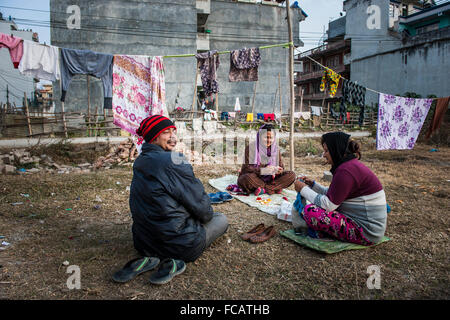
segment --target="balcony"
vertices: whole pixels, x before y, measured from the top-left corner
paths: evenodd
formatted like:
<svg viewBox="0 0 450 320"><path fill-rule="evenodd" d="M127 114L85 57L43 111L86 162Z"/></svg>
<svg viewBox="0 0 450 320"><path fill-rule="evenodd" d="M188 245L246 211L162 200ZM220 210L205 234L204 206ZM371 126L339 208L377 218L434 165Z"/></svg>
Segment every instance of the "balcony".
<svg viewBox="0 0 450 320"><path fill-rule="evenodd" d="M350 45L345 42L347 41L338 41L340 42L328 43L323 45L312 49L302 53L298 56L299 61L300 60L308 56L321 55L331 53L331 51L339 50L344 48Z"/></svg>
<svg viewBox="0 0 450 320"><path fill-rule="evenodd" d="M312 72L308 71L309 72L303 72L297 73L297 77L295 78L295 82L297 83L306 82L312 79L315 79L322 78L324 71L325 70L321 69L320 70ZM337 66L332 67L328 67L338 73L342 73L346 71L346 66L342 64Z"/></svg>
<svg viewBox="0 0 450 320"><path fill-rule="evenodd" d="M209 51L210 49L210 47L209 34L205 33L197 33L197 37L196 41L197 47L197 51L201 50L202 51Z"/></svg>

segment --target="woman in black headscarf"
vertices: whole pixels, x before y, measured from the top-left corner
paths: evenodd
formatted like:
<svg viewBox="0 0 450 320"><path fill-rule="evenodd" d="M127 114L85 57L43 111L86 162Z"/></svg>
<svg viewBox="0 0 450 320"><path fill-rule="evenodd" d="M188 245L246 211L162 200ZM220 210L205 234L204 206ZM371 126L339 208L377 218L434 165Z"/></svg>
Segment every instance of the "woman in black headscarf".
<svg viewBox="0 0 450 320"><path fill-rule="evenodd" d="M324 187L307 177L303 177L295 182L295 189L307 200L312 203L306 206L301 215L303 223L297 225L308 229L310 235L318 237L331 236L340 240L365 245L371 245L382 240L386 229L387 211L385 194L381 183L372 171L359 161L361 157L360 146L356 141L350 139L350 135L340 132L323 134L321 143L324 150L323 156L331 166L331 171L333 178L329 188Z"/></svg>

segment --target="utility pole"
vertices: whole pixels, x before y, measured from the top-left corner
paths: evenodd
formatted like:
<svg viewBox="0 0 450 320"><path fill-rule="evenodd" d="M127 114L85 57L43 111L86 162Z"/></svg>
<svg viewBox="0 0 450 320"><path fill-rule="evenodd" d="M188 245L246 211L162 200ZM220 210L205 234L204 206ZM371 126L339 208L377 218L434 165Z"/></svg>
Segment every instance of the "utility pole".
<svg viewBox="0 0 450 320"><path fill-rule="evenodd" d="M289 76L290 100L290 158L290 170L294 172L294 111L295 100L294 95L294 47L293 42L292 27L291 22L290 1L286 0L286 6L288 27L289 37Z"/></svg>
<svg viewBox="0 0 450 320"><path fill-rule="evenodd" d="M8 83L7 86L6 90L7 94L7 107L9 107L9 92Z"/></svg>

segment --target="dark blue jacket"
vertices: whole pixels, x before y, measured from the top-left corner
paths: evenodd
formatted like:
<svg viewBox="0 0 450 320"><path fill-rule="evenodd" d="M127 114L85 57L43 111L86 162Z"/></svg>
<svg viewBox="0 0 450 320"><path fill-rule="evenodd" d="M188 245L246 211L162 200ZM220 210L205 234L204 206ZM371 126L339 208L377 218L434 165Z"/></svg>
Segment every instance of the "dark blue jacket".
<svg viewBox="0 0 450 320"><path fill-rule="evenodd" d="M143 143L142 152L135 161L133 168L133 177L130 190L130 198L129 202L133 220L132 232L135 248L143 255L155 255L161 258L170 258L181 259L187 262L196 260L202 253L205 248L205 230L202 225L212 219L213 210L209 199L200 180L195 177L192 167L183 155L179 153L165 151L159 146L153 144Z"/></svg>

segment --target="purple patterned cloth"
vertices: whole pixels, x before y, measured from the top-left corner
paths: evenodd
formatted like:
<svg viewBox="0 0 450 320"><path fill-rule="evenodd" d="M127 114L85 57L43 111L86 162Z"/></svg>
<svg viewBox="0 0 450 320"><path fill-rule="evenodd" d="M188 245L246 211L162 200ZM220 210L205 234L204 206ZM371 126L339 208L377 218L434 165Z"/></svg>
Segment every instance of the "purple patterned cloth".
<svg viewBox="0 0 450 320"><path fill-rule="evenodd" d="M196 54L195 56L197 60L200 71L203 89L204 89L206 97L210 96L211 94L219 92L219 88L217 78L217 70L220 64L219 57L216 50Z"/></svg>
<svg viewBox="0 0 450 320"><path fill-rule="evenodd" d="M416 141L432 103L433 99L421 99L407 98L384 94L380 94L379 101L378 121L377 132L377 150L398 149L412 149Z"/></svg>
<svg viewBox="0 0 450 320"><path fill-rule="evenodd" d="M258 81L258 68L261 62L261 57L260 52L258 47L254 48L246 48L238 50L231 51L230 56L230 63L229 80L230 82L245 81Z"/></svg>

